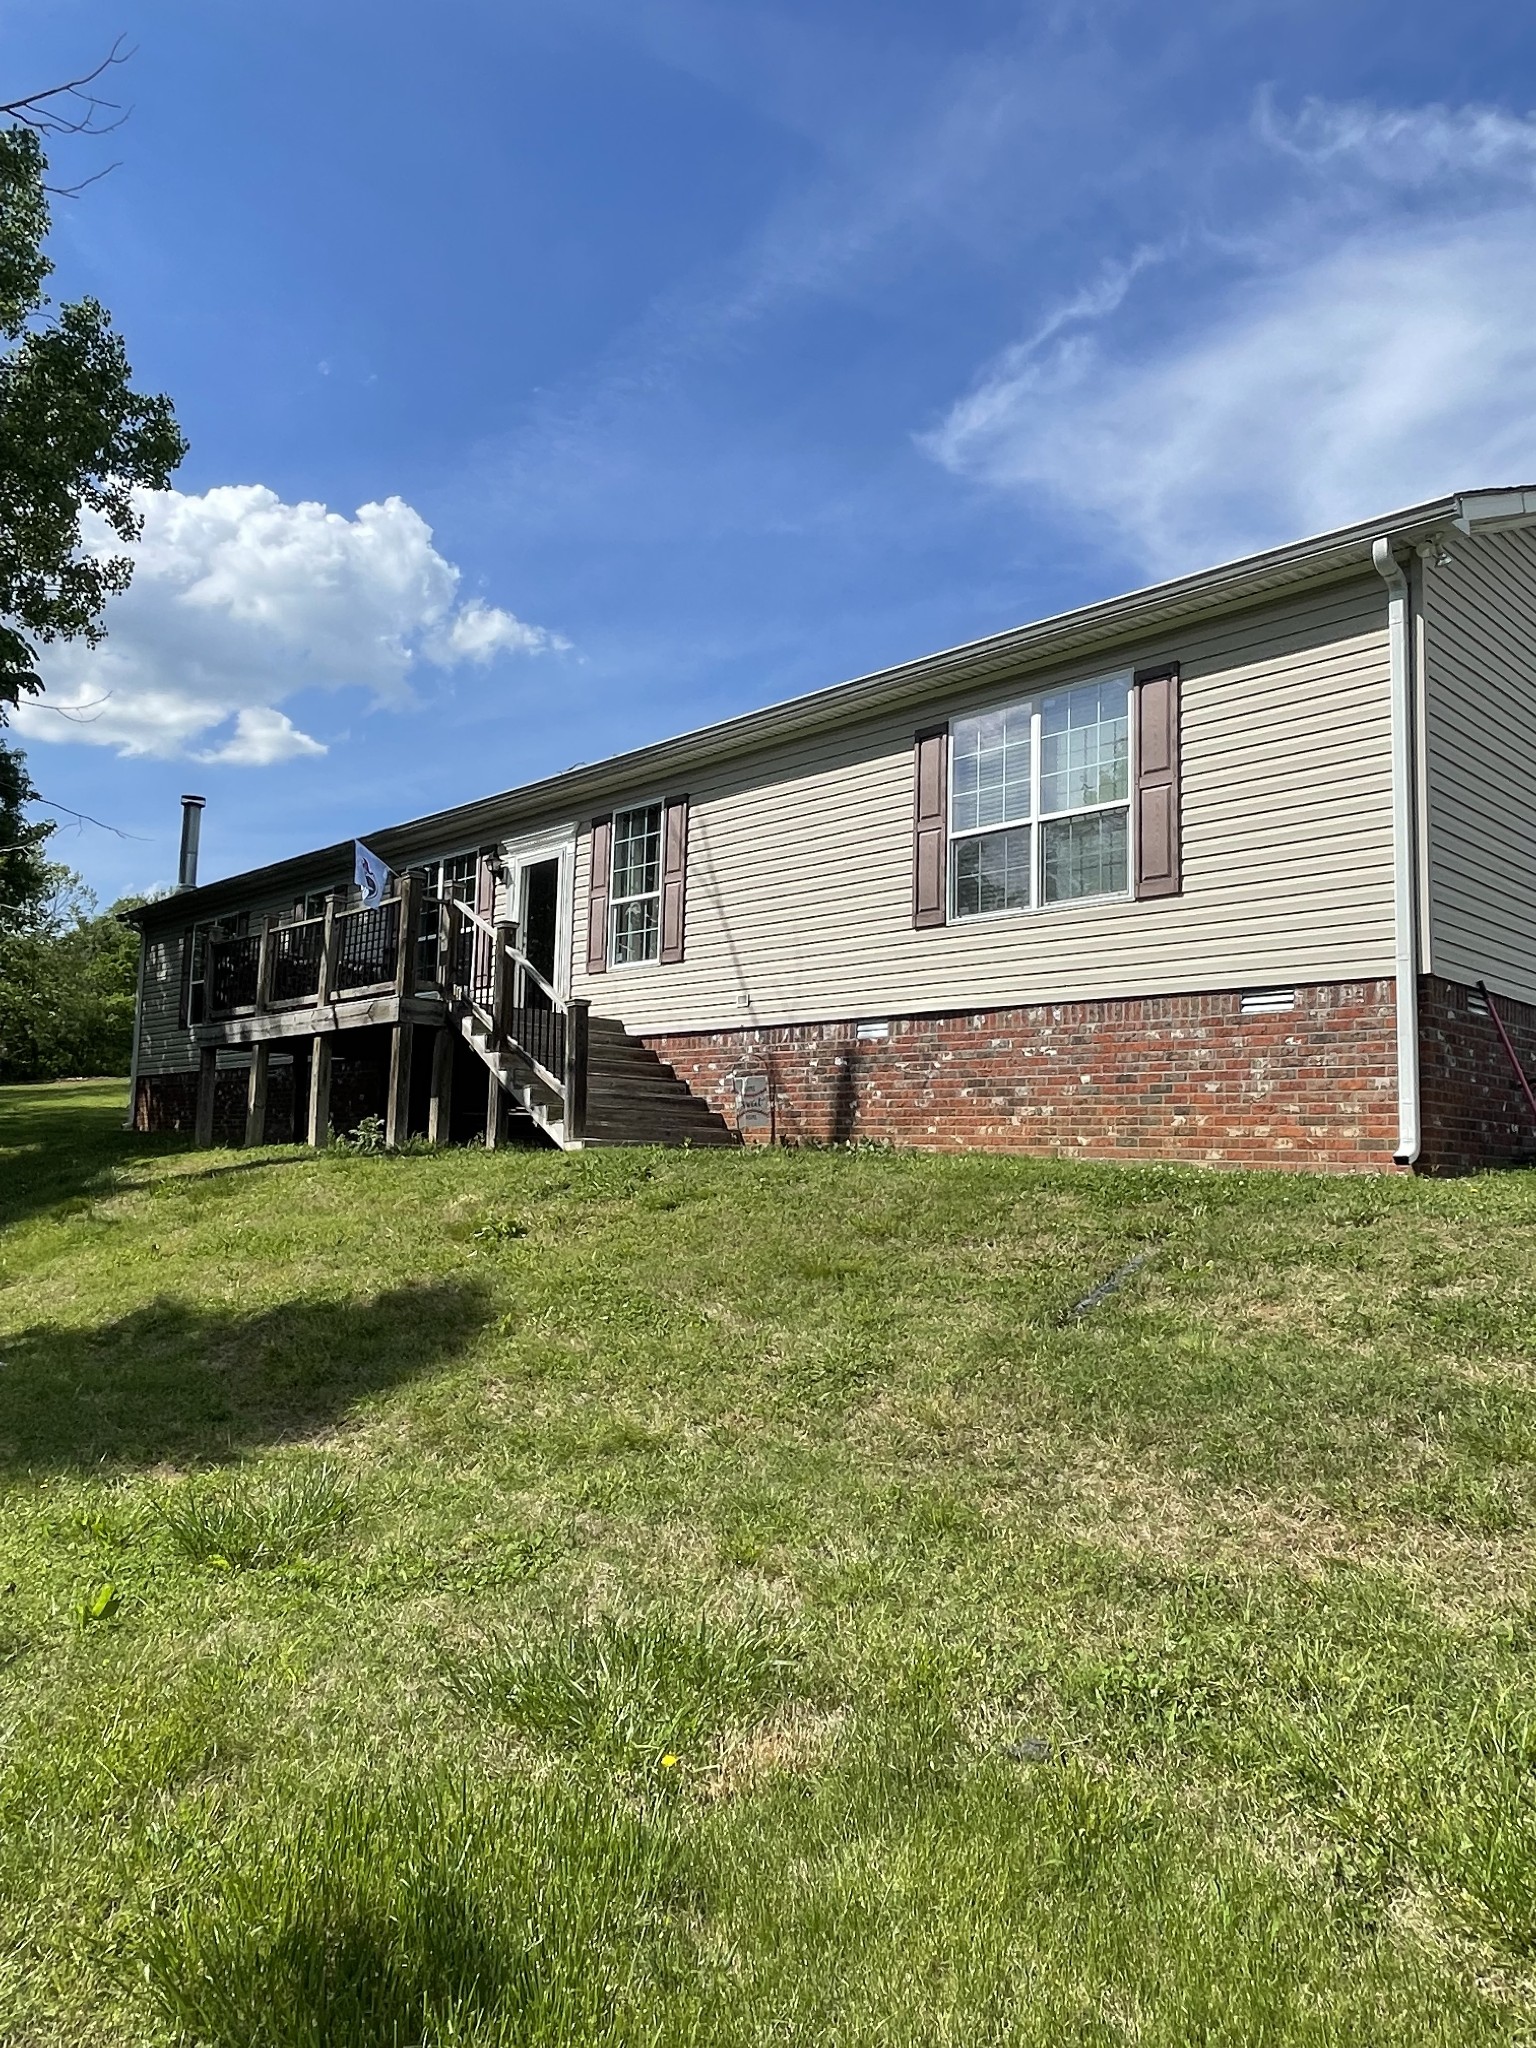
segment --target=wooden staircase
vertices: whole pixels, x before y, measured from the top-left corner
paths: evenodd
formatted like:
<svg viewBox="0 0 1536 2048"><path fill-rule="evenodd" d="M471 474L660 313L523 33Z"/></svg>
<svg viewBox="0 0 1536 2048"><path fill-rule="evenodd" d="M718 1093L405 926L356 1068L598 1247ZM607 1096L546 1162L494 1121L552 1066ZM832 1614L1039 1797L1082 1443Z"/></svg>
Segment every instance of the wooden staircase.
<svg viewBox="0 0 1536 2048"><path fill-rule="evenodd" d="M439 977L450 1018L491 1074L493 1085L562 1150L621 1145L732 1145L739 1142L731 1127L616 1019L592 1017L587 1002L564 1000L517 947L515 926L491 923L466 907L444 902L438 950ZM501 1113L494 1104L486 1120L487 1144L498 1143Z"/></svg>
<svg viewBox="0 0 1536 2048"><path fill-rule="evenodd" d="M677 1146L717 1146L739 1144L736 1133L651 1050L629 1034L620 1020L591 1016L589 1026L585 1144L589 1146L648 1145Z"/></svg>

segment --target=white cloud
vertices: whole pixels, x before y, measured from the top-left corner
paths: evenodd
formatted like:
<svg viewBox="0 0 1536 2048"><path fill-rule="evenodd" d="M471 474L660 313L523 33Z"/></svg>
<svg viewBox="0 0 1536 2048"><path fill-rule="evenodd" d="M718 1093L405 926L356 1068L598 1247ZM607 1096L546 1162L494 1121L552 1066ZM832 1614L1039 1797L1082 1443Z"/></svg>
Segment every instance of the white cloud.
<svg viewBox="0 0 1536 2048"><path fill-rule="evenodd" d="M1258 104L1255 127L1264 141L1308 167L1332 176L1340 169L1411 188L1440 184L1446 178L1527 181L1536 169L1536 120L1512 116L1496 108L1431 106L1410 109L1378 108L1368 103L1310 100L1288 121L1265 96Z"/></svg>
<svg viewBox="0 0 1536 2048"><path fill-rule="evenodd" d="M507 611L471 599L434 630L424 645L431 658L446 664L468 660L482 665L499 652L528 653L568 649L569 642L541 628L531 627Z"/></svg>
<svg viewBox="0 0 1536 2048"><path fill-rule="evenodd" d="M1264 235L1250 237L1244 268L1213 287L1193 283L1170 336L1139 342L1128 291L1109 284L998 357L921 445L950 469L1005 489L1035 493L1083 519L1102 521L1153 573L1168 573L1462 487L1536 477L1536 126L1477 109L1409 114L1312 105L1286 130L1266 113L1259 129L1316 187L1285 195Z"/></svg>
<svg viewBox="0 0 1536 2048"><path fill-rule="evenodd" d="M101 647L59 646L43 650L46 704L19 707L15 723L30 738L112 744L125 754L181 755L254 767L325 750L275 707L300 690L362 688L383 703L405 702L417 664L483 663L498 653L539 653L568 643L478 599L458 600L459 571L436 550L426 521L399 497L364 506L350 519L316 503L287 504L264 486L220 486L198 496L172 491L141 496L145 521L132 584L107 610L108 637ZM112 553L109 535L92 530L88 545Z"/></svg>
<svg viewBox="0 0 1536 2048"><path fill-rule="evenodd" d="M236 715L234 735L221 746L197 757L207 762L230 765L265 766L296 757L322 755L328 750L325 746L297 729L285 714L266 707L242 708Z"/></svg>

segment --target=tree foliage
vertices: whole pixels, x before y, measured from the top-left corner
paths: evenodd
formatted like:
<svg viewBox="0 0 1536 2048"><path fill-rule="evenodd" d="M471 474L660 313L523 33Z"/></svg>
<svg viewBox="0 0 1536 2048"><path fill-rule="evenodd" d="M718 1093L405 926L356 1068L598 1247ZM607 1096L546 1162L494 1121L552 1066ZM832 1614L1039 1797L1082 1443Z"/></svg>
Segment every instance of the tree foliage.
<svg viewBox="0 0 1536 2048"><path fill-rule="evenodd" d="M93 552L81 518L92 514L118 543L132 543L143 526L132 497L137 488L164 489L186 447L168 397L135 392L123 343L103 306L90 297L51 310L44 288L53 267L41 248L49 227L45 154L37 133L23 125L0 129L0 724L20 696L41 690L37 645L63 639L98 643L106 599L127 587L133 563L125 554Z"/></svg>
<svg viewBox="0 0 1536 2048"><path fill-rule="evenodd" d="M24 806L38 798L22 753L0 741L0 935L26 920L33 907L44 901L51 889L47 842L54 828L50 822L28 820Z"/></svg>
<svg viewBox="0 0 1536 2048"><path fill-rule="evenodd" d="M52 823L27 823L21 810L33 793L23 753L0 742L0 885L0 1082L127 1072L130 1060L139 944L136 931L120 922L119 914L142 899L123 899L103 915L77 874L48 858Z"/></svg>

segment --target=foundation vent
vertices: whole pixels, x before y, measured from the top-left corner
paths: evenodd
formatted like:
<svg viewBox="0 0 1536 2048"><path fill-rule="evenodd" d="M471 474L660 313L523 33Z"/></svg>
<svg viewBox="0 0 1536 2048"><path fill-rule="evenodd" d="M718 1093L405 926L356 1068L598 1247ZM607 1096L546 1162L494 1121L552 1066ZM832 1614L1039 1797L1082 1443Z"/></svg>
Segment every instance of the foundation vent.
<svg viewBox="0 0 1536 2048"><path fill-rule="evenodd" d="M1467 992L1466 1005L1469 1014L1476 1016L1485 1017L1489 1015L1489 1010L1486 998L1477 991L1473 990Z"/></svg>
<svg viewBox="0 0 1536 2048"><path fill-rule="evenodd" d="M1296 1006L1296 990L1292 987L1281 987L1243 991L1240 1001L1241 1013L1247 1015L1275 1014L1293 1010Z"/></svg>
<svg viewBox="0 0 1536 2048"><path fill-rule="evenodd" d="M856 1035L859 1040L884 1040L890 1037L890 1026L887 1020L867 1020L858 1022L856 1026Z"/></svg>

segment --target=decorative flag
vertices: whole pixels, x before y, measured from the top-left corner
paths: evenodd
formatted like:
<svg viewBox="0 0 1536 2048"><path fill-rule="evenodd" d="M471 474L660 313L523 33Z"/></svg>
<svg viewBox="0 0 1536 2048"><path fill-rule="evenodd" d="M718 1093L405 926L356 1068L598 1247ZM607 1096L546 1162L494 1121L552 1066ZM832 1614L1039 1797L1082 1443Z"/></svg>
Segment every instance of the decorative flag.
<svg viewBox="0 0 1536 2048"><path fill-rule="evenodd" d="M355 842L355 862L354 879L361 893L362 908L374 908L383 901L388 887L394 878L392 873L364 843L359 840Z"/></svg>

